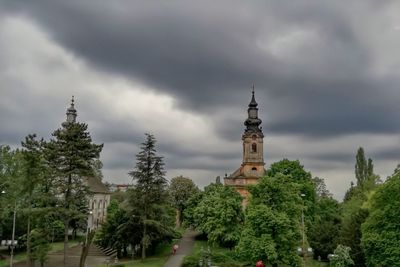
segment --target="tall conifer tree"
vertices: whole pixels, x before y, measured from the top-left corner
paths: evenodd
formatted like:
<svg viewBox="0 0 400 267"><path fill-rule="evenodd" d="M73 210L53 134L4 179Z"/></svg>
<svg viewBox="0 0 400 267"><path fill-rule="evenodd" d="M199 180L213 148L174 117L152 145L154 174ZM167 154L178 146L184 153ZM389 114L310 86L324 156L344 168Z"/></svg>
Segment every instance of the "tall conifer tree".
<svg viewBox="0 0 400 267"><path fill-rule="evenodd" d="M45 149L44 153L47 165L50 169L57 195L60 197L60 204L64 217L64 267L67 263L68 237L69 224L72 218L76 218L80 216L84 216L85 211L81 208L85 206L86 200L81 196L86 196L88 192L84 178L94 174L94 162L99 158L103 145L93 144L90 134L87 130L87 124L76 122L76 112L73 99L71 105L67 112L67 121L62 124L62 128L58 129L52 134L54 138L45 144Z"/></svg>
<svg viewBox="0 0 400 267"><path fill-rule="evenodd" d="M167 180L165 179L165 175L163 158L157 155L155 147L156 141L153 135L146 133L146 139L144 143L142 143L141 150L136 156L136 166L129 174L136 183L134 187L131 202L136 206L139 207L137 211L142 225L142 237L141 242L142 256L143 260L146 256L146 249L149 247L151 240L148 230L149 226L159 225L160 215L155 210L166 201L167 194L166 193Z"/></svg>

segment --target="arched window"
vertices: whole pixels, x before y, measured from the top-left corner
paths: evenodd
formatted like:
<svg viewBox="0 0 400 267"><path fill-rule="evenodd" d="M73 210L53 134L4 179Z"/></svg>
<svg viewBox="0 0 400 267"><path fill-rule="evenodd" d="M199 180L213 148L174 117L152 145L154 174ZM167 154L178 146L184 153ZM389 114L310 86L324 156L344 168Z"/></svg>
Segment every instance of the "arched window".
<svg viewBox="0 0 400 267"><path fill-rule="evenodd" d="M255 135L253 135L252 138L252 140L256 140L257 136Z"/></svg>
<svg viewBox="0 0 400 267"><path fill-rule="evenodd" d="M92 203L92 210L94 210L96 206L96 201L95 199Z"/></svg>
<svg viewBox="0 0 400 267"><path fill-rule="evenodd" d="M101 209L102 200L100 200L98 204L98 209Z"/></svg>
<svg viewBox="0 0 400 267"><path fill-rule="evenodd" d="M257 171L257 169L258 168L254 167L250 170L255 171Z"/></svg>
<svg viewBox="0 0 400 267"><path fill-rule="evenodd" d="M251 150L251 152L255 153L256 151L257 153L257 144L256 143L252 143Z"/></svg>

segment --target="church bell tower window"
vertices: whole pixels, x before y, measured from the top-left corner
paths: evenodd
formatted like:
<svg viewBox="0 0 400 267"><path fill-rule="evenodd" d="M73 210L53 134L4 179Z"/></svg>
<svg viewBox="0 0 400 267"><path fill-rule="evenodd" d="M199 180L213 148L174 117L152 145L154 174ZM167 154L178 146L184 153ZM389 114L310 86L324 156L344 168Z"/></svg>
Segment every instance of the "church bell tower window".
<svg viewBox="0 0 400 267"><path fill-rule="evenodd" d="M251 149L252 147L251 151L252 153L256 153L257 151L257 144L256 143L252 143Z"/></svg>

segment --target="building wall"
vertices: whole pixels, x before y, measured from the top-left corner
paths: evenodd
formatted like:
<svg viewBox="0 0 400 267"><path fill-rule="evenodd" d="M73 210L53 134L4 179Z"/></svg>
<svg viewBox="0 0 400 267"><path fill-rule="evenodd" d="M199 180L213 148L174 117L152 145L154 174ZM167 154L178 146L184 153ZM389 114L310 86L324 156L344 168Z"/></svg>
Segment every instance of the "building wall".
<svg viewBox="0 0 400 267"><path fill-rule="evenodd" d="M107 215L107 208L110 203L110 194L96 193L90 197L89 202L89 206L88 225L89 229L95 229L102 225L100 223L104 222Z"/></svg>

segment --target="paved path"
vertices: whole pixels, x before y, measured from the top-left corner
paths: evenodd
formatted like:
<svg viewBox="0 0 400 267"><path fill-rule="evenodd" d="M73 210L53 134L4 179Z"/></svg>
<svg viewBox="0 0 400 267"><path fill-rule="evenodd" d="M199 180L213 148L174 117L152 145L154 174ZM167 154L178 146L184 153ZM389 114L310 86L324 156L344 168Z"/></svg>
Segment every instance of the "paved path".
<svg viewBox="0 0 400 267"><path fill-rule="evenodd" d="M179 243L179 247L175 255L171 255L170 257L164 265L163 267L180 267L182 263L184 257L191 252L194 244L196 233L196 232L188 230L184 233L184 234L180 242Z"/></svg>

